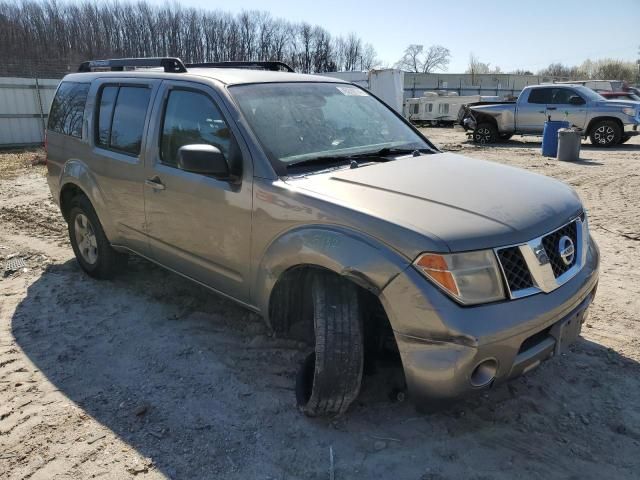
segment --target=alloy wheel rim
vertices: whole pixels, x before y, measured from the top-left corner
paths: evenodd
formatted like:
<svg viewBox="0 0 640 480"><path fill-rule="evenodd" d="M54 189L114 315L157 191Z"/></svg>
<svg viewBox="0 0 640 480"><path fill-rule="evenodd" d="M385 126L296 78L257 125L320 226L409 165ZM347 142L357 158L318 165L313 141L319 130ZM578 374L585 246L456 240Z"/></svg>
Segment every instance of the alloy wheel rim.
<svg viewBox="0 0 640 480"><path fill-rule="evenodd" d="M594 134L594 138L598 143L602 144L606 144L610 143L614 140L615 134L614 129L609 126L601 126L597 128Z"/></svg>
<svg viewBox="0 0 640 480"><path fill-rule="evenodd" d="M84 260L88 263L92 265L96 263L98 258L97 244L97 240L93 226L88 218L85 214L81 213L76 215L74 225L74 233L79 252Z"/></svg>
<svg viewBox="0 0 640 480"><path fill-rule="evenodd" d="M483 144L489 142L491 137L491 131L487 128L480 128L482 129L478 129L476 134L476 138L478 142Z"/></svg>

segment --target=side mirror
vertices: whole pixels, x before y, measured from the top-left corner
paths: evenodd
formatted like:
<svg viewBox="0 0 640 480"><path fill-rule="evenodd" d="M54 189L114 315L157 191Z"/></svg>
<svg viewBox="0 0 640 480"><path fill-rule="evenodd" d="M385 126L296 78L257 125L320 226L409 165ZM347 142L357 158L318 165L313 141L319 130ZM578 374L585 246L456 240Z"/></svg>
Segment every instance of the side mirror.
<svg viewBox="0 0 640 480"><path fill-rule="evenodd" d="M231 180L232 176L226 158L218 148L214 146L206 144L192 144L183 146L178 150L177 159L177 164L178 168L189 172L209 175L220 180Z"/></svg>
<svg viewBox="0 0 640 480"><path fill-rule="evenodd" d="M585 104L585 100L581 97L577 95L573 95L569 97L569 104L574 105L580 105Z"/></svg>

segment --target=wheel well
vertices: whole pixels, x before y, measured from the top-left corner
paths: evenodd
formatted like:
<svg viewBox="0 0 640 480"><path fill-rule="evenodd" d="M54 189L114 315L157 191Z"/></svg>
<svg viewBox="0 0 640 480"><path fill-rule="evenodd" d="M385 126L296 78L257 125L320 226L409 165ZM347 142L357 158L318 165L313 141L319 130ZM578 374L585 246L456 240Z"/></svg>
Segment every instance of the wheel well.
<svg viewBox="0 0 640 480"><path fill-rule="evenodd" d="M87 196L82 189L76 185L71 183L67 183L62 189L60 195L60 207L63 217L68 221L67 215L68 215L72 199L79 195Z"/></svg>
<svg viewBox="0 0 640 480"><path fill-rule="evenodd" d="M484 113L476 112L478 113L474 113L474 114L476 121L476 126L478 126L483 123L489 123L493 124L496 128L497 129L498 128L497 121L494 117L485 113Z"/></svg>
<svg viewBox="0 0 640 480"><path fill-rule="evenodd" d="M624 126L621 120L615 117L598 117L596 118L591 120L586 130L585 130L587 135L590 135L593 127L595 125L599 122L607 120L612 121L618 124L618 125L621 129L621 133L624 133Z"/></svg>
<svg viewBox="0 0 640 480"><path fill-rule="evenodd" d="M269 304L269 322L271 327L278 336L294 338L309 343L313 343L314 335L313 314L311 300L311 280L314 273L321 272L328 272L325 268L313 265L300 265L291 268L281 274L272 291ZM353 283L357 287L360 300L360 304L363 308L363 327L365 342L365 357L367 352L375 354L381 351L387 351L397 354L397 345L386 313L377 295L352 278L332 272L333 275L340 276L343 281Z"/></svg>

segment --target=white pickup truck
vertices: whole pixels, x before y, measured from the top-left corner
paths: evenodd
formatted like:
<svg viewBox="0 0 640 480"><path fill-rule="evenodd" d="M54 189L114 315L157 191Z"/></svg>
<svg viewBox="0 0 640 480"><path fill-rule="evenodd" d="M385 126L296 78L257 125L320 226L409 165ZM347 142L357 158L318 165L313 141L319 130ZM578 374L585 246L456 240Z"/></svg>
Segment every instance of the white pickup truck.
<svg viewBox="0 0 640 480"><path fill-rule="evenodd" d="M460 111L458 122L465 130L471 132L475 143L491 143L501 140L506 140L515 134L528 135L542 135L545 120L565 120L582 131L585 138L589 137L593 146L608 147L625 142L638 133L638 126L640 122L640 102L613 100L607 100L596 92L582 85L550 84L525 87L515 102L497 102L493 103L481 102L467 105Z"/></svg>

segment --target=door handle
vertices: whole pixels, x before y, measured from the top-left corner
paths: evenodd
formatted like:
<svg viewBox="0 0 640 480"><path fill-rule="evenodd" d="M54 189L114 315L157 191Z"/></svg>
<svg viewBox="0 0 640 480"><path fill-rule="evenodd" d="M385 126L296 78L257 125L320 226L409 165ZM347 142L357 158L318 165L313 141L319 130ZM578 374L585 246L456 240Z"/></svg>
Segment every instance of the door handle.
<svg viewBox="0 0 640 480"><path fill-rule="evenodd" d="M166 189L166 187L162 182L158 176L154 176L154 177L145 180L145 185L149 186L155 190L162 190Z"/></svg>

